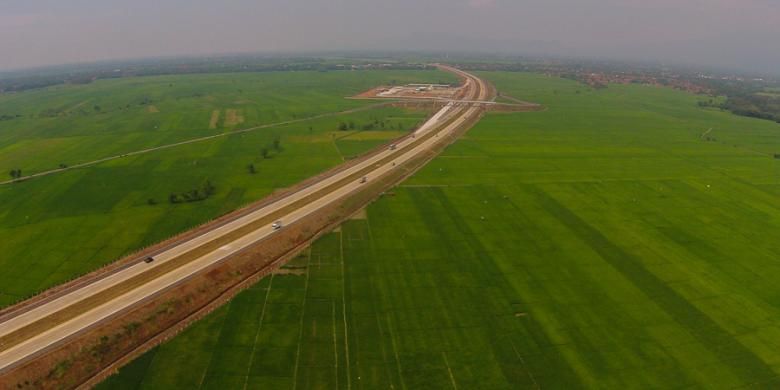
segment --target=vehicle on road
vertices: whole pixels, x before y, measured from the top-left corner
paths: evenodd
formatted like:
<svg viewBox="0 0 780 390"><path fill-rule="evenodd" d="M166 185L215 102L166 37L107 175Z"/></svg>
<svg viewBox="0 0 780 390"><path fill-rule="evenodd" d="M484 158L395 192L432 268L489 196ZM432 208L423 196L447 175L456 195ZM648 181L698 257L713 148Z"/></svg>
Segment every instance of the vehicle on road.
<svg viewBox="0 0 780 390"><path fill-rule="evenodd" d="M147 256L144 260L145 263L152 263L154 260L155 259L151 256Z"/></svg>
<svg viewBox="0 0 780 390"><path fill-rule="evenodd" d="M282 227L282 223L281 221L277 221L272 224L273 231L274 230L278 230Z"/></svg>
<svg viewBox="0 0 780 390"><path fill-rule="evenodd" d="M391 144L393 145L390 145L389 149L391 150L395 150L397 146L396 144Z"/></svg>
<svg viewBox="0 0 780 390"><path fill-rule="evenodd" d="M367 181L367 177L365 176L363 176L360 181L360 183L366 183Z"/></svg>

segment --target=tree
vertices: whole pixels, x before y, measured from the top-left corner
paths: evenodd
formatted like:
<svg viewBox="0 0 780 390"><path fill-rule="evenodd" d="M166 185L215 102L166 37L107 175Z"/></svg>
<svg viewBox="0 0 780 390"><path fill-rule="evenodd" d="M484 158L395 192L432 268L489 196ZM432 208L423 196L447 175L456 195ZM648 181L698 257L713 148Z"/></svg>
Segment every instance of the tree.
<svg viewBox="0 0 780 390"><path fill-rule="evenodd" d="M256 172L256 170L254 164L249 164L247 168L251 174L255 174Z"/></svg>
<svg viewBox="0 0 780 390"><path fill-rule="evenodd" d="M201 196L200 191L199 189L193 189L187 194L185 194L185 197L190 201L198 200L203 198L205 198Z"/></svg>
<svg viewBox="0 0 780 390"><path fill-rule="evenodd" d="M350 121L348 126L350 130L354 130L355 128L355 123L352 121Z"/></svg>
<svg viewBox="0 0 780 390"><path fill-rule="evenodd" d="M280 138L277 134L274 139L272 143L273 149L278 152L279 151L281 150L281 143Z"/></svg>
<svg viewBox="0 0 780 390"><path fill-rule="evenodd" d="M345 131L348 130L348 125L346 124L347 123L341 122L338 129L341 131Z"/></svg>
<svg viewBox="0 0 780 390"><path fill-rule="evenodd" d="M151 205L156 205L157 203L157 201L155 199L151 198L150 197L147 201L148 205L153 206Z"/></svg>
<svg viewBox="0 0 780 390"><path fill-rule="evenodd" d="M214 193L216 188L215 188L209 180L207 180L205 185L204 187L204 191L207 197L213 194Z"/></svg>
<svg viewBox="0 0 780 390"><path fill-rule="evenodd" d="M22 174L22 173L21 169L13 169L15 170L11 170L9 174L13 179L16 179L21 178Z"/></svg>
<svg viewBox="0 0 780 390"><path fill-rule="evenodd" d="M267 159L269 155L269 151L267 147L263 147L261 150L261 155L263 159Z"/></svg>

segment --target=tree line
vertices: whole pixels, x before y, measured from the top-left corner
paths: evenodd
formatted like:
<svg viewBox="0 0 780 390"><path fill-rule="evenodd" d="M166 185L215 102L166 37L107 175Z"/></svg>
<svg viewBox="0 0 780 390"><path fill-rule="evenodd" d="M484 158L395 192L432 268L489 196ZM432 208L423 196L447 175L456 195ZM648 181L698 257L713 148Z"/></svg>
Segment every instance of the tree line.
<svg viewBox="0 0 780 390"><path fill-rule="evenodd" d="M383 120L374 119L373 122L366 123L359 126L352 121L346 122L340 122L338 129L340 131L345 131L359 129L363 131L368 131L376 129L393 129L392 124L388 124ZM399 123L394 127L399 130L403 130L403 124Z"/></svg>
<svg viewBox="0 0 780 390"><path fill-rule="evenodd" d="M18 92L63 84L88 84L96 80L129 77L186 74L257 72L288 71L318 71L322 72L357 69L408 70L415 69L429 70L436 68L425 64L400 62L378 65L359 60L345 60L342 64L316 57L278 58L243 56L227 56L214 58L197 58L162 60L143 60L131 62L119 62L74 66L58 66L36 72L26 71L17 72L0 78L0 92Z"/></svg>
<svg viewBox="0 0 780 390"><path fill-rule="evenodd" d="M192 190L180 193L171 193L169 196L169 202L172 204L192 202L201 201L206 199L213 195L216 191L216 188L208 179L203 186ZM157 203L150 199L149 204Z"/></svg>

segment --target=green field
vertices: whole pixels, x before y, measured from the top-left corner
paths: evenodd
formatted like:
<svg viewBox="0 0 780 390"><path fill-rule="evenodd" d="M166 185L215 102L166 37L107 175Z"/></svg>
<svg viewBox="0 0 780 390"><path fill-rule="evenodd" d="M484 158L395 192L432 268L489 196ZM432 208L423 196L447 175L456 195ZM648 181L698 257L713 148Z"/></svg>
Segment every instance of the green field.
<svg viewBox="0 0 780 390"><path fill-rule="evenodd" d="M0 187L0 307L90 271L129 252L157 242L311 176L409 131L428 114L393 108L375 108L369 110L273 127L130 157ZM7 172L18 167L24 174L114 155L149 147L226 131L370 105L376 102L343 99L376 85L394 82L453 80L453 76L437 71L359 71L351 72L288 72L249 74L148 77L100 81L90 85L54 87L46 90L0 95L0 113L22 112L22 117L0 122L0 166ZM169 196L202 188L208 180L216 189L215 195L205 200L191 203L169 204ZM236 109L246 122L224 126L225 110ZM217 129L208 129L213 110L222 111ZM54 117L41 117L40 113L56 106L61 114ZM355 130L338 131L340 123L355 123ZM261 157L262 148L269 148L268 158ZM278 136L280 150L271 147ZM154 105L158 112L149 112L148 105ZM151 104L138 104L149 96ZM255 174L250 173L249 165L254 164ZM375 128L364 131L369 124Z"/></svg>
<svg viewBox="0 0 780 390"><path fill-rule="evenodd" d="M640 86L613 86L596 92L572 81L520 73L483 73L502 93L548 106L544 112L487 115L474 129L397 190L369 206L366 220L353 220L320 240L292 265L307 267L304 275L277 275L267 278L173 340L142 356L104 384L101 388L397 388L485 388L777 388L780 384L780 267L780 161L770 155L780 151L780 126L768 121L753 120L697 106L698 97L674 90Z"/></svg>

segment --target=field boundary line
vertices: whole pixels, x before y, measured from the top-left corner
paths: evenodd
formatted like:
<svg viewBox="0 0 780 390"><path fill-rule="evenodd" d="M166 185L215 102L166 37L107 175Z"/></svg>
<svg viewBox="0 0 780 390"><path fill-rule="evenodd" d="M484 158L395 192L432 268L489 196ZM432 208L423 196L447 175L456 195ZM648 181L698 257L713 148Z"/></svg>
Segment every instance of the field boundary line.
<svg viewBox="0 0 780 390"><path fill-rule="evenodd" d="M331 143L336 151L338 156L342 161L346 161L345 157L341 152L338 146L336 141L337 141L335 137L331 136L333 137L330 137L331 141Z"/></svg>
<svg viewBox="0 0 780 390"><path fill-rule="evenodd" d="M526 369L529 377L533 383L535 389L541 389L541 388L535 378L529 367L526 363L522 356L517 349L513 341L510 340L510 344L512 345L512 348L515 353L520 361Z"/></svg>
<svg viewBox="0 0 780 390"><path fill-rule="evenodd" d="M442 355L446 366L447 366L448 373L454 390L458 390L458 388L451 368L448 361L447 356L445 351L442 351Z"/></svg>
<svg viewBox="0 0 780 390"><path fill-rule="evenodd" d="M301 345L303 340L303 334L304 324L306 309L306 303L308 295L309 282L311 273L310 267L311 265L311 255L312 257L311 250L308 255L307 264L307 269L306 278L303 297L303 303L301 311L301 316L299 324L299 334L294 371L293 376L293 390L297 389L298 373L300 358Z"/></svg>
<svg viewBox="0 0 780 390"><path fill-rule="evenodd" d="M343 236L344 235L343 230L339 233L340 255L341 262L342 282L342 314L344 326L344 334L345 356L346 367L347 389L351 390L351 377L350 366L349 345L346 304L346 277L344 259Z"/></svg>
<svg viewBox="0 0 780 390"><path fill-rule="evenodd" d="M338 361L339 359L337 338L336 321L336 304L335 300L331 300L332 308L333 341L334 351L334 373L336 385L336 388L339 388L339 375L338 368L339 366Z"/></svg>
<svg viewBox="0 0 780 390"><path fill-rule="evenodd" d="M400 358L398 353L398 349L394 332L393 331L393 326L391 316L389 312L386 313L386 318L388 329L395 358L400 382L403 389L407 389L407 387L404 380L402 367L400 362Z"/></svg>
<svg viewBox="0 0 780 390"><path fill-rule="evenodd" d="M262 328L267 305L275 274L276 273L272 272L269 281L268 287L261 312L257 330L255 335L254 342L251 353L250 352L249 364L247 370L247 374L245 377L245 381L243 389L247 389L250 373L251 375L252 366L255 356L257 348L257 342ZM307 269L307 274L309 271Z"/></svg>
<svg viewBox="0 0 780 390"><path fill-rule="evenodd" d="M391 325L388 323L388 329L396 362L397 370L400 384L403 389L407 389L406 388L401 369L400 361L391 329L389 329ZM383 362L384 360L386 362L385 366L392 388L392 375L390 369L390 365L387 358L388 353L384 341L382 341L378 344L381 346ZM368 245L372 254L375 254L372 231L368 217L365 221L368 239ZM382 321L377 312L376 318L377 326L380 336L383 336L383 330ZM376 306L375 294L372 294L372 304ZM389 313L387 315L389 318Z"/></svg>
<svg viewBox="0 0 780 390"><path fill-rule="evenodd" d="M201 389L207 377L216 352L215 350L212 350L208 357L208 360L204 370L203 371L198 382L197 389ZM219 331L215 339L216 341L216 345L218 345L228 317L229 311L229 305L225 305L226 310L225 317L222 321Z"/></svg>

